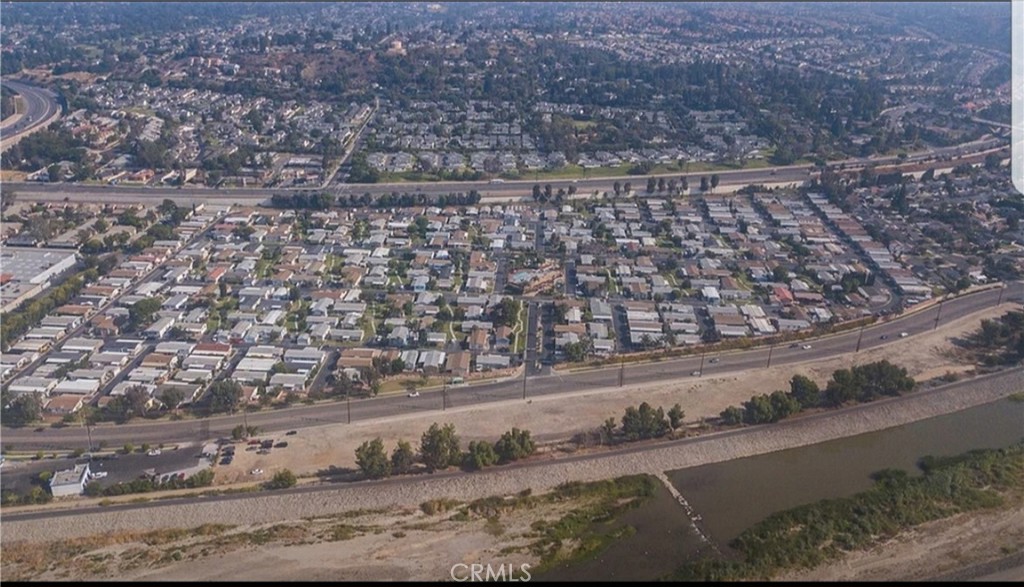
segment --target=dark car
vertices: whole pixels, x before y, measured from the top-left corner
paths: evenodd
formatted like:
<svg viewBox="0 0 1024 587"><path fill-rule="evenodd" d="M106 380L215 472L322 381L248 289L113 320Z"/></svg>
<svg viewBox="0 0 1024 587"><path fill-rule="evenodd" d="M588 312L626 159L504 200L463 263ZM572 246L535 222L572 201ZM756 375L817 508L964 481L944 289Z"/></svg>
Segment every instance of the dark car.
<svg viewBox="0 0 1024 587"><path fill-rule="evenodd" d="M296 430L292 430L287 432L286 431L286 436L290 436L298 434Z"/></svg>
<svg viewBox="0 0 1024 587"><path fill-rule="evenodd" d="M288 442L282 441L274 445L274 448L285 448L288 446Z"/></svg>
<svg viewBox="0 0 1024 587"><path fill-rule="evenodd" d="M274 445L274 441L272 440L266 440L261 443L260 444L261 448L265 449L269 449L273 447Z"/></svg>

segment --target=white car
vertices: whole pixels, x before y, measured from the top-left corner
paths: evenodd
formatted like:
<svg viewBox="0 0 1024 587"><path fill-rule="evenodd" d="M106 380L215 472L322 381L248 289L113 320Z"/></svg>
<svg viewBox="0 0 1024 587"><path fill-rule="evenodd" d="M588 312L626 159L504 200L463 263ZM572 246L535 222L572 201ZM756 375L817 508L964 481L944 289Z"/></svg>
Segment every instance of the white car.
<svg viewBox="0 0 1024 587"><path fill-rule="evenodd" d="M809 344L805 344L800 347L804 350L810 350L812 347L813 346Z"/></svg>
<svg viewBox="0 0 1024 587"><path fill-rule="evenodd" d="M696 371L691 372L691 376L699 376L701 375L701 371L698 370Z"/></svg>
<svg viewBox="0 0 1024 587"><path fill-rule="evenodd" d="M250 471L251 476L252 475L259 475L263 474L263 470L259 468L256 468Z"/></svg>
<svg viewBox="0 0 1024 587"><path fill-rule="evenodd" d="M906 332L900 332L899 335L900 338L904 338L910 335Z"/></svg>
<svg viewBox="0 0 1024 587"><path fill-rule="evenodd" d="M159 449L152 449L146 454L149 456L158 456L162 454L162 451Z"/></svg>
<svg viewBox="0 0 1024 587"><path fill-rule="evenodd" d="M91 476L92 476L93 479L100 479L106 477L109 473L105 471L96 471L98 472L93 472Z"/></svg>
<svg viewBox="0 0 1024 587"><path fill-rule="evenodd" d="M421 394L417 391L418 392L411 392L407 394L407 397L412 398L419 397L420 395Z"/></svg>

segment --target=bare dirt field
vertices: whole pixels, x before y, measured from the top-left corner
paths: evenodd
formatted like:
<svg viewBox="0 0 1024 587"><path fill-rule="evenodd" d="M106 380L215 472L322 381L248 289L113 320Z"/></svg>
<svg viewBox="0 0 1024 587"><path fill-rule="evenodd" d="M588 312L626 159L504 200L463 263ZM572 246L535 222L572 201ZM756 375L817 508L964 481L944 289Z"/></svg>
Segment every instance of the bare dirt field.
<svg viewBox="0 0 1024 587"><path fill-rule="evenodd" d="M595 429L608 417L620 418L625 408L643 401L667 408L679 402L691 424L703 418L717 417L723 409L749 399L751 395L788 388L789 378L802 373L823 385L834 370L885 359L906 367L910 375L920 380L970 371L973 366L958 358L958 350L949 340L971 333L978 328L981 319L998 317L1007 311L1004 307L990 309L946 324L934 331L863 351L859 354L728 375L678 379L621 388L616 387L535 398L528 404L518 401L495 402L469 408L401 416L375 421L305 428L296 436L287 437L290 447L264 455L239 450L231 466L217 466L217 484L228 484L256 480L249 472L256 468L264 470L265 477L282 468L289 468L299 475L311 475L332 466L346 468L355 467L354 450L363 442L380 436L389 450L402 438L416 446L422 433L433 423L453 423L464 444L472 440L495 440L505 431L513 427L530 430L534 437L545 440L567 439L579 432Z"/></svg>

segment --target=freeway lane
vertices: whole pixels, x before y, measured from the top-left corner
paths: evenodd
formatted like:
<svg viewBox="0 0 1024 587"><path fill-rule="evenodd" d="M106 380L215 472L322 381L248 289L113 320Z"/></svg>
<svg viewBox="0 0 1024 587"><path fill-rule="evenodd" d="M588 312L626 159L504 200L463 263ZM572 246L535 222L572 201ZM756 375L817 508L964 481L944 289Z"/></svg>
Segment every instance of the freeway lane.
<svg viewBox="0 0 1024 587"><path fill-rule="evenodd" d="M5 141L14 138L39 126L49 123L51 118L60 112L60 107L54 93L49 90L10 80L4 80L3 85L17 93L22 97L26 108L24 115L15 122L5 127L0 128L0 137Z"/></svg>
<svg viewBox="0 0 1024 587"><path fill-rule="evenodd" d="M104 441L109 445L198 441L229 436L232 428L244 422L241 414L199 420L167 421L94 426L92 430L93 443ZM774 365L821 359L854 352L860 332L856 330L801 342L813 345L809 350L779 346L772 349L761 348L720 354L716 364L705 361L703 375L719 374L766 367L769 351ZM248 414L248 423L270 432L327 424L344 424L349 420L347 402L326 402ZM399 395L351 401L351 421L362 421L406 414L436 412L442 410L442 390L422 391L418 399ZM617 384L620 368L615 366L597 370L532 377L528 378L527 395L531 397L606 388ZM63 428L48 428L36 433L33 428L2 428L2 444L9 449L85 448L88 444L86 428L75 426ZM864 329L861 348L865 349L899 340L899 333L907 332L911 337L934 328L940 307L933 307ZM447 407L464 407L489 402L522 398L523 384L521 377L480 385L450 387L447 392ZM690 376L700 365L700 355L665 361L625 366L623 380L626 385ZM941 321L953 320L995 305L999 299L1000 290L992 289L963 296L944 303L941 309ZM1013 282L1003 294L1003 303L1009 308L1008 302L1018 303L1024 299L1024 282ZM768 392L774 390L750 390Z"/></svg>
<svg viewBox="0 0 1024 587"><path fill-rule="evenodd" d="M73 198L78 202L125 203L149 202L156 203L167 197L182 205L207 202L214 203L257 205L268 202L272 194L309 190L261 188L236 188L218 189L202 187L169 188L47 183L9 182L4 188L12 190L25 199L41 201L57 201ZM358 184L346 184L333 186L327 190L337 194L361 194L369 192L374 195L396 192L421 193L426 196L476 190L485 198L507 200L528 200L534 183L551 184L554 189L575 187L581 196L604 191L612 191L614 182L632 182L642 192L647 176L623 176L591 179L565 180L521 180L498 183L482 182L441 182ZM816 176L811 164L756 169L660 174L651 177L687 177L691 186L699 185L701 176L719 175L722 188L762 184L774 185L800 184ZM893 169L913 169L925 161L955 157L964 157L996 147L1005 147L1008 142L1002 139L988 139L912 154L902 163L895 157L860 158L828 163L830 168L851 173L869 163L873 165L896 164ZM949 160L943 166L955 167L957 160Z"/></svg>
<svg viewBox="0 0 1024 587"><path fill-rule="evenodd" d="M511 470L541 467L561 467L582 462L587 463L679 447L694 447L709 443L713 445L733 436L759 435L765 431L764 425L740 428L668 442L642 442L614 450L562 456L555 460L545 459L513 463L479 472L467 473L457 470L440 471L427 476L416 475L395 477L390 479L346 484L325 483L301 486L271 493L245 493L216 495L204 497L99 506L87 506L64 509L49 509L24 513L6 512L3 519L9 522L52 519L60 517L98 514L109 517L113 511L126 516L129 512L184 505L223 502L261 497L288 495L330 494L331 499L322 502L344 503L346 492L357 492L361 495L373 494L374 488L412 487L405 495L417 495L425 499L431 491L416 491L426 489L426 484L442 484L445 479L467 475L479 478L491 475L505 475ZM995 385L1011 384L1022 379L1021 368L1014 368L978 378L954 383L915 394L883 399L834 411L827 411L799 418L789 419L770 425L774 430L806 426L810 422L835 418L847 418L859 413L879 410L880 406L893 406L917 401L923 394L933 394L977 385L980 379Z"/></svg>

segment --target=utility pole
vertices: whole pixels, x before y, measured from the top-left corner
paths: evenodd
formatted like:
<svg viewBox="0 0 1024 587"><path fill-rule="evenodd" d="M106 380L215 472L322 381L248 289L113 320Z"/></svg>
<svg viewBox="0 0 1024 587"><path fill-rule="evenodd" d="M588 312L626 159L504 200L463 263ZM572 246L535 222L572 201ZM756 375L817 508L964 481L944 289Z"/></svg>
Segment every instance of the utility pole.
<svg viewBox="0 0 1024 587"><path fill-rule="evenodd" d="M773 351L775 344L774 346L774 343L770 345L766 368L770 368L771 364L771 360Z"/></svg>
<svg viewBox="0 0 1024 587"><path fill-rule="evenodd" d="M624 360L620 359L620 368L618 385L621 387L624 385L624 367L625 365Z"/></svg>
<svg viewBox="0 0 1024 587"><path fill-rule="evenodd" d="M859 352L861 345L863 335L866 324L861 327L856 346L856 348L855 352Z"/></svg>
<svg viewBox="0 0 1024 587"><path fill-rule="evenodd" d="M698 372L702 374L703 370L706 352L706 350L702 350L700 367L698 371Z"/></svg>
<svg viewBox="0 0 1024 587"><path fill-rule="evenodd" d="M346 395L347 419L347 423L351 425L351 392L347 392Z"/></svg>
<svg viewBox="0 0 1024 587"><path fill-rule="evenodd" d="M942 307L944 302L944 298L940 300L934 326L933 329L937 329L940 320Z"/></svg>
<svg viewBox="0 0 1024 587"><path fill-rule="evenodd" d="M524 360L523 369L523 389L522 387L523 395L523 399L526 400L527 398L527 374L528 366Z"/></svg>
<svg viewBox="0 0 1024 587"><path fill-rule="evenodd" d="M443 384L442 393L442 411L446 411L447 395L447 380L444 380Z"/></svg>
<svg viewBox="0 0 1024 587"><path fill-rule="evenodd" d="M996 305L998 306L1002 304L1003 295L1007 287L1005 283L1003 283L1002 285L1001 283L1000 291L997 303Z"/></svg>

